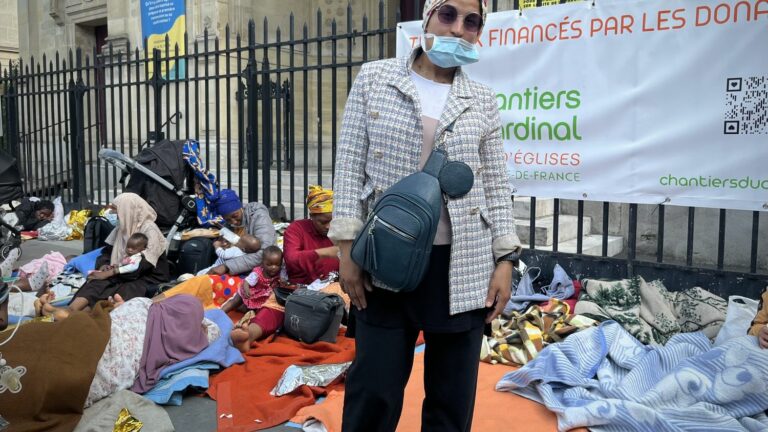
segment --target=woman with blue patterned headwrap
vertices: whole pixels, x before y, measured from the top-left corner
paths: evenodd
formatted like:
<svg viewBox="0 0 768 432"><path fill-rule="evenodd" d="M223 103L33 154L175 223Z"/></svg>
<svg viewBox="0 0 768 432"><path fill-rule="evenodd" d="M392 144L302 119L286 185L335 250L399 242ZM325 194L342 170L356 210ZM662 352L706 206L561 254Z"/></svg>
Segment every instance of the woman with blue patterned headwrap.
<svg viewBox="0 0 768 432"><path fill-rule="evenodd" d="M236 234L240 236L240 242L236 245L246 252L246 255L228 260L223 264L212 268L208 274L225 274L236 275L248 272L261 263L263 249L276 243L276 233L267 207L257 202L251 202L244 205L235 191L228 189L222 189L211 200L212 206L215 212L222 216L227 226Z"/></svg>

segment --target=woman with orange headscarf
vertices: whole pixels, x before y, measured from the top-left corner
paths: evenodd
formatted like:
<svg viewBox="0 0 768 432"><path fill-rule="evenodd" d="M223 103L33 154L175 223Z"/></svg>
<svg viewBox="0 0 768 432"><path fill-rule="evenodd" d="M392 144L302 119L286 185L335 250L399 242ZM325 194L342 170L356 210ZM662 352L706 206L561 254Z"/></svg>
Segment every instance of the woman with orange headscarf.
<svg viewBox="0 0 768 432"><path fill-rule="evenodd" d="M288 279L291 284L311 284L314 280L325 278L328 274L339 270L338 250L327 236L333 208L333 191L320 186L310 185L306 203L310 215L308 219L298 220L291 223L284 233L283 259L288 275ZM243 352L247 351L251 343L275 333L283 325L285 308L278 301L273 291L269 297L250 322L233 329L231 337L235 346ZM348 303L348 297L342 293L338 282L325 287L322 292L338 294Z"/></svg>
<svg viewBox="0 0 768 432"><path fill-rule="evenodd" d="M309 284L318 279L324 278L331 272L339 272L338 249L327 236L328 230L332 219L333 203L333 191L316 185L310 185L306 201L307 208L309 212L309 218L292 222L284 233L284 259L288 275L289 281L293 283Z"/></svg>

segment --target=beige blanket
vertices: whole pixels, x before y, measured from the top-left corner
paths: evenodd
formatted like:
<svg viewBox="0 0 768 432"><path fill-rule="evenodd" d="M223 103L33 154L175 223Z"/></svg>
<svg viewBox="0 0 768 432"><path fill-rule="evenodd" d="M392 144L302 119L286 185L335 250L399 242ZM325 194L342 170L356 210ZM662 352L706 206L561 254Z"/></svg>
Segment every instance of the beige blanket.
<svg viewBox="0 0 768 432"><path fill-rule="evenodd" d="M128 390L122 390L109 397L101 400L85 410L81 419L74 431L79 432L89 432L112 431L121 409L127 408L132 416L143 423L142 431L163 432L170 432L174 431L173 425L166 411L150 400Z"/></svg>

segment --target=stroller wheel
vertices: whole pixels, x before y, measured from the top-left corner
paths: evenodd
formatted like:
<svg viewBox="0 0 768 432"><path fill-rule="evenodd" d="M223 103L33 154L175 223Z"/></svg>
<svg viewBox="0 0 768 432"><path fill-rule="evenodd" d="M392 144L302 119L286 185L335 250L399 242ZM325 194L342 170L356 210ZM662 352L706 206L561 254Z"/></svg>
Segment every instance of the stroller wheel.
<svg viewBox="0 0 768 432"><path fill-rule="evenodd" d="M0 248L0 262L5 260L9 255L11 251L15 248L15 244L14 246L11 242L3 244ZM20 255L21 257L21 250L19 247L20 253L19 257Z"/></svg>

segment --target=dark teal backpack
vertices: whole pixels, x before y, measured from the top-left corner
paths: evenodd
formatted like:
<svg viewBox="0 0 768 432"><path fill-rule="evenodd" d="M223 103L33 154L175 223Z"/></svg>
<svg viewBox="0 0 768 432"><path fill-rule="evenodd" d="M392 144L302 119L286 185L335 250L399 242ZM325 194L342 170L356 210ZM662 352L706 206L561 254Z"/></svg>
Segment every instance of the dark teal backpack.
<svg viewBox="0 0 768 432"><path fill-rule="evenodd" d="M361 231L352 244L351 258L377 281L386 285L385 289L396 291L410 291L416 288L424 277L429 264L430 255L440 216L443 196L438 177L441 170L448 160L446 152L437 148L431 154L423 169L404 178L385 191L375 205Z"/></svg>

